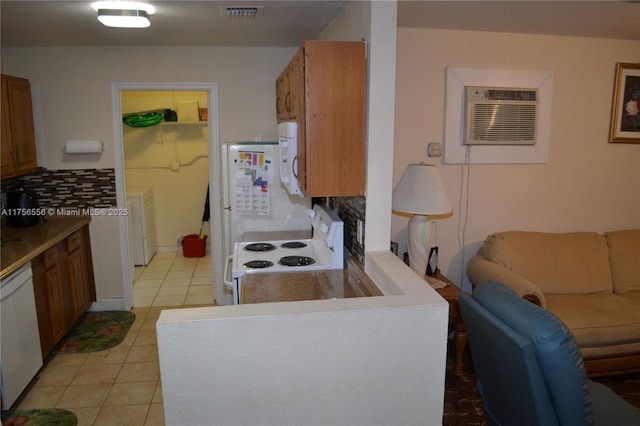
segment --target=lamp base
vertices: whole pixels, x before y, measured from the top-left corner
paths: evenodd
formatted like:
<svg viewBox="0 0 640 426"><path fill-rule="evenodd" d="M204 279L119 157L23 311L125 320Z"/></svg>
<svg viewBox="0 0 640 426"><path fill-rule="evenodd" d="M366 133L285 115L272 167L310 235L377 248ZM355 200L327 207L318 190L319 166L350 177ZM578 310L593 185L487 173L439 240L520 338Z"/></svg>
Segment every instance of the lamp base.
<svg viewBox="0 0 640 426"><path fill-rule="evenodd" d="M433 231L433 223L426 215L415 215L409 220L408 227L408 242L409 264L416 274L423 278L427 272L427 266L432 245Z"/></svg>

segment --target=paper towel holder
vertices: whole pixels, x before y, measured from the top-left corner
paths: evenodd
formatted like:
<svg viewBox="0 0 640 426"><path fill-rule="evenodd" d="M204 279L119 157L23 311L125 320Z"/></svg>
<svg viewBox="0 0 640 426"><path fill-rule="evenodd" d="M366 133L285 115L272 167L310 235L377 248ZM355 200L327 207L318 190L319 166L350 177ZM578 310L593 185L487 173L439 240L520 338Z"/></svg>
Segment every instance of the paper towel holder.
<svg viewBox="0 0 640 426"><path fill-rule="evenodd" d="M101 154L104 150L104 143L100 140L67 140L65 146L65 152L72 155L77 154Z"/></svg>

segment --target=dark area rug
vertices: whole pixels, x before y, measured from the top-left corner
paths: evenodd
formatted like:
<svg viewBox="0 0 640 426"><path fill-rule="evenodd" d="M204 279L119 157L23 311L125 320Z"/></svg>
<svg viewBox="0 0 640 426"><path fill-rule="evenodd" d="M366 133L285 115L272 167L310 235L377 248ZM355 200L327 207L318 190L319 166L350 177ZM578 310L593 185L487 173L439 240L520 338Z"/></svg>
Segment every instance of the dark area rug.
<svg viewBox="0 0 640 426"><path fill-rule="evenodd" d="M465 374L460 377L455 376L452 371L447 371L445 379L445 390L443 418L443 425L448 426L486 425L481 398L475 387L475 378L470 359L466 356L465 363ZM591 379L603 384L640 410L640 373L633 374L599 377Z"/></svg>
<svg viewBox="0 0 640 426"><path fill-rule="evenodd" d="M17 410L2 416L2 422L3 426L76 426L78 422L76 415L72 412L61 409L35 409L31 410Z"/></svg>
<svg viewBox="0 0 640 426"><path fill-rule="evenodd" d="M629 374L613 376L609 376L593 378L592 380L600 383L606 386L640 410L640 373Z"/></svg>
<svg viewBox="0 0 640 426"><path fill-rule="evenodd" d="M101 351L117 346L125 337L135 318L135 314L129 311L107 311L103 312L91 312L85 313L81 319L62 341L57 350L58 353L81 353Z"/></svg>
<svg viewBox="0 0 640 426"><path fill-rule="evenodd" d="M455 376L452 371L447 371L445 379L445 391L443 417L443 425L464 425L466 426L487 425L484 415L482 400L475 387L475 375L465 371L464 375L459 377Z"/></svg>

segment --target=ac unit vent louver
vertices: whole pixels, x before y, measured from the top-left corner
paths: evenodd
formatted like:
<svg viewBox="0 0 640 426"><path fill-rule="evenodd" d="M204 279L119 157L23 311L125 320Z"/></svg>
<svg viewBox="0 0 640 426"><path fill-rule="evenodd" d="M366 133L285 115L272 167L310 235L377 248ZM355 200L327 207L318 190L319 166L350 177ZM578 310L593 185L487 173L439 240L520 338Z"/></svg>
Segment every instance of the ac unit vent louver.
<svg viewBox="0 0 640 426"><path fill-rule="evenodd" d="M260 16L262 12L262 6L230 6L226 7L221 7L220 9L222 14L228 17L235 18L251 18Z"/></svg>
<svg viewBox="0 0 640 426"><path fill-rule="evenodd" d="M536 144L538 108L538 96L537 89L523 89L465 86L466 104L465 113L466 117L465 144L472 145L532 145Z"/></svg>

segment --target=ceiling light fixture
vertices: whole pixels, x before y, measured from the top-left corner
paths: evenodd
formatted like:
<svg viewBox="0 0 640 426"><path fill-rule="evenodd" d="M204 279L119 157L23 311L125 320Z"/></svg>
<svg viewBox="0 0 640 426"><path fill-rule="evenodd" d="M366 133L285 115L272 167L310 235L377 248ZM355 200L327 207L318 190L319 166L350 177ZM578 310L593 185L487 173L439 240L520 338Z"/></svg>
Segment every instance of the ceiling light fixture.
<svg viewBox="0 0 640 426"><path fill-rule="evenodd" d="M150 26L150 21L149 17L155 10L151 5L141 2L119 1L103 1L92 4L98 13L98 20L104 25L109 27L128 28L145 28Z"/></svg>

